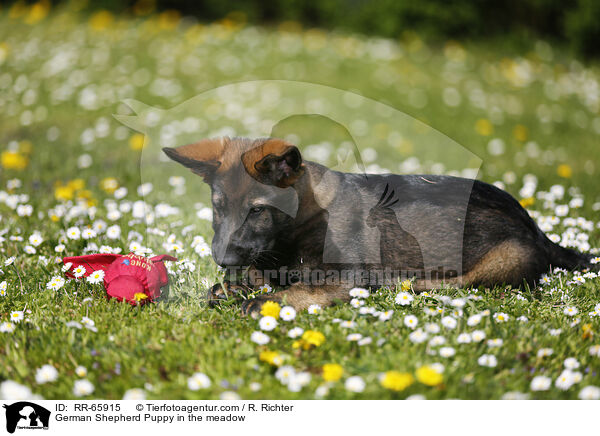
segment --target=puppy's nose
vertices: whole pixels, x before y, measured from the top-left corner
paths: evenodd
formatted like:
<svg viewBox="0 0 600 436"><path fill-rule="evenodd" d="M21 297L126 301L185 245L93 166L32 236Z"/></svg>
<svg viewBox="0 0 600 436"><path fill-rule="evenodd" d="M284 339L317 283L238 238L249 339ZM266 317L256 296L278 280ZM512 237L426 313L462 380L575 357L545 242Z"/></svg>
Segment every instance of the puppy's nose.
<svg viewBox="0 0 600 436"><path fill-rule="evenodd" d="M247 261L247 252L243 248L233 244L229 244L229 245L220 259L216 259L217 263L223 267L242 266L248 265L243 262Z"/></svg>
<svg viewBox="0 0 600 436"><path fill-rule="evenodd" d="M243 260L242 262L242 257L232 252L227 252L220 261L219 265L223 267L242 266Z"/></svg>

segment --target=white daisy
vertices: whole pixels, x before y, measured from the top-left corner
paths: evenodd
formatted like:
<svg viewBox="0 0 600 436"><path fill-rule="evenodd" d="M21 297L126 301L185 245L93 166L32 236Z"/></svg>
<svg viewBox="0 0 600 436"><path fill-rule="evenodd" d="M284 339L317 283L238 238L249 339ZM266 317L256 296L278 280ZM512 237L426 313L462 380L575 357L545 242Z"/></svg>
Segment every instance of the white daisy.
<svg viewBox="0 0 600 436"><path fill-rule="evenodd" d="M309 306L307 310L309 314L315 315L319 314L322 310L321 306L317 304L313 304Z"/></svg>
<svg viewBox="0 0 600 436"><path fill-rule="evenodd" d="M576 369L580 367L580 364L576 358L570 357L568 358L566 358L563 363L566 369L572 370Z"/></svg>
<svg viewBox="0 0 600 436"><path fill-rule="evenodd" d="M486 335L483 331L479 330L476 330L471 333L471 337L474 343L475 342L480 342L484 340L486 336Z"/></svg>
<svg viewBox="0 0 600 436"><path fill-rule="evenodd" d="M600 399L600 388L595 386L587 386L583 388L582 389L578 394L578 398L582 400L596 400Z"/></svg>
<svg viewBox="0 0 600 436"><path fill-rule="evenodd" d="M368 345L372 343L372 338L370 337L364 337L357 342L359 346L363 346Z"/></svg>
<svg viewBox="0 0 600 436"><path fill-rule="evenodd" d="M96 270L87 277L86 279L89 283L93 284L97 284L102 282L106 273L102 270Z"/></svg>
<svg viewBox="0 0 600 436"><path fill-rule="evenodd" d="M10 333L14 331L15 329L15 324L14 324L10 322L4 322L0 324L0 333Z"/></svg>
<svg viewBox="0 0 600 436"><path fill-rule="evenodd" d="M563 390L567 390L571 388L571 387L575 382L575 378L571 370L564 370L558 377L555 381L555 385L558 389Z"/></svg>
<svg viewBox="0 0 600 436"><path fill-rule="evenodd" d="M428 323L426 324L425 325L425 331L432 334L436 334L440 332L440 328L438 324L432 323Z"/></svg>
<svg viewBox="0 0 600 436"><path fill-rule="evenodd" d="M348 335L347 335L346 339L349 341L354 342L358 341L362 338L362 334L356 333L352 333Z"/></svg>
<svg viewBox="0 0 600 436"><path fill-rule="evenodd" d="M290 306L286 306L282 307L279 314L282 320L287 321L292 321L296 316L296 312L294 308Z"/></svg>
<svg viewBox="0 0 600 436"><path fill-rule="evenodd" d="M270 316L265 316L260 319L259 324L260 329L266 331L271 331L276 328L278 324L276 319L274 317Z"/></svg>
<svg viewBox="0 0 600 436"><path fill-rule="evenodd" d="M36 247L40 245L44 240L42 236L39 233L35 232L29 237L29 243L34 246Z"/></svg>
<svg viewBox="0 0 600 436"><path fill-rule="evenodd" d="M75 268L74 268L72 272L75 277L75 278L79 278L83 276L86 272L86 268L84 266L80 265Z"/></svg>
<svg viewBox="0 0 600 436"><path fill-rule="evenodd" d="M452 329L456 328L457 324L457 320L455 318L448 316L441 318L441 322L444 327L448 329Z"/></svg>
<svg viewBox="0 0 600 436"><path fill-rule="evenodd" d="M505 313L501 312L497 312L499 313L495 313L493 317L494 319L497 323L500 323L508 321L510 317Z"/></svg>
<svg viewBox="0 0 600 436"><path fill-rule="evenodd" d="M66 234L69 239L76 240L80 239L81 235L81 232L79 228L75 227L71 227L67 229Z"/></svg>
<svg viewBox="0 0 600 436"><path fill-rule="evenodd" d="M55 381L58 377L58 372L54 366L47 364L40 367L42 368L37 369L35 376L36 381L38 384L42 384Z"/></svg>
<svg viewBox="0 0 600 436"><path fill-rule="evenodd" d="M295 327L288 331L288 337L294 339L301 336L304 332L305 331L301 328L299 327Z"/></svg>
<svg viewBox="0 0 600 436"><path fill-rule="evenodd" d="M4 400L27 400L34 399L34 396L29 388L14 381L10 380L6 380L0 383L0 397Z"/></svg>
<svg viewBox="0 0 600 436"><path fill-rule="evenodd" d="M370 294L368 290L364 288L352 288L349 292L349 296L356 298L365 298L369 297Z"/></svg>
<svg viewBox="0 0 600 436"><path fill-rule="evenodd" d="M89 381L85 379L75 380L73 388L73 393L76 397L80 397L90 395L94 390L94 385Z"/></svg>
<svg viewBox="0 0 600 436"><path fill-rule="evenodd" d="M385 321L389 320L392 316L394 312L393 310L389 310L384 312L379 313L378 317L380 321Z"/></svg>
<svg viewBox="0 0 600 436"><path fill-rule="evenodd" d="M457 339L457 343L462 344L470 343L472 340L471 335L468 333L462 333L458 335Z"/></svg>
<svg viewBox="0 0 600 436"><path fill-rule="evenodd" d="M478 364L481 366L490 367L490 368L498 366L497 365L497 358L493 355L488 354L484 354L478 358Z"/></svg>
<svg viewBox="0 0 600 436"><path fill-rule="evenodd" d="M503 340L499 338L495 338L497 339L489 339L487 342L488 347L492 348L499 347L503 345Z"/></svg>
<svg viewBox="0 0 600 436"><path fill-rule="evenodd" d="M12 311L10 315L10 320L13 322L18 323L24 319L24 312L22 311Z"/></svg>
<svg viewBox="0 0 600 436"><path fill-rule="evenodd" d="M401 292L399 293L398 293L395 299L395 303L403 306L410 305L414 298L412 295L406 292Z"/></svg>
<svg viewBox="0 0 600 436"><path fill-rule="evenodd" d="M58 290L62 288L63 287L65 283L65 279L59 276L55 276L47 283L46 287L51 290Z"/></svg>
<svg viewBox="0 0 600 436"><path fill-rule="evenodd" d="M428 337L428 334L421 329L417 329L409 334L409 340L414 343L421 343L425 341Z"/></svg>
<svg viewBox="0 0 600 436"><path fill-rule="evenodd" d="M452 347L441 347L439 350L439 355L442 357L446 358L451 357L455 355L455 349Z"/></svg>
<svg viewBox="0 0 600 436"><path fill-rule="evenodd" d="M408 315L404 317L404 325L412 329L416 328L416 327L418 324L418 320L416 316L412 315Z"/></svg>
<svg viewBox="0 0 600 436"><path fill-rule="evenodd" d="M435 336L429 341L429 345L432 346L438 346L442 345L446 343L446 339L442 336Z"/></svg>
<svg viewBox="0 0 600 436"><path fill-rule="evenodd" d="M251 338L251 341L256 343L260 345L264 345L268 343L270 340L269 336L264 333L260 331L254 331L251 335L250 340Z"/></svg>
<svg viewBox="0 0 600 436"><path fill-rule="evenodd" d="M202 389L208 389L211 385L211 381L209 377L205 374L200 372L196 372L190 377L189 377L187 382L189 390L196 391Z"/></svg>
<svg viewBox="0 0 600 436"><path fill-rule="evenodd" d="M366 384L364 380L359 376L353 376L348 378L347 378L344 384L346 390L350 391L351 392L359 393L364 391Z"/></svg>
<svg viewBox="0 0 600 436"><path fill-rule="evenodd" d="M146 398L146 393L143 389L137 388L131 388L133 389L129 389L124 393L123 400L145 400Z"/></svg>

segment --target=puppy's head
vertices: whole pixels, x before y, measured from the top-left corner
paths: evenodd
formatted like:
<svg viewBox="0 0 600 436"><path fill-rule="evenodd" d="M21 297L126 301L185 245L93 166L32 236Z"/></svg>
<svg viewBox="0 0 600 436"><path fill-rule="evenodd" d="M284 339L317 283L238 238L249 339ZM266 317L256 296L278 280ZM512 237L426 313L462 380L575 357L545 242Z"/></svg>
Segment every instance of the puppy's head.
<svg viewBox="0 0 600 436"><path fill-rule="evenodd" d="M200 176L211 188L214 236L212 245L213 257L218 264L226 267L270 264L269 260L279 259L281 249L290 230L298 207L298 197L293 187L305 172L301 154L297 147L283 140L271 138L252 141L244 138L219 138L206 140L175 148L163 148L164 152L173 160L181 164Z"/></svg>

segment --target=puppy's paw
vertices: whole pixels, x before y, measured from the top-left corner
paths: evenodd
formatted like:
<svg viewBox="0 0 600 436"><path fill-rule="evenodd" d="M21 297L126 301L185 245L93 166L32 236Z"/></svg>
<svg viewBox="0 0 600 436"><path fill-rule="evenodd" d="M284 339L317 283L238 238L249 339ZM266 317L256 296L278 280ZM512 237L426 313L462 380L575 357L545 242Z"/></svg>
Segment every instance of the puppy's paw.
<svg viewBox="0 0 600 436"><path fill-rule="evenodd" d="M207 298L209 306L214 306L227 299L244 295L248 290L243 287L238 285L233 285L228 281L224 281L223 284L219 283L215 284L212 288L207 291Z"/></svg>
<svg viewBox="0 0 600 436"><path fill-rule="evenodd" d="M249 299L242 302L241 311L243 316L249 316L255 319L259 317L262 306L266 300L262 299L261 296L253 299Z"/></svg>

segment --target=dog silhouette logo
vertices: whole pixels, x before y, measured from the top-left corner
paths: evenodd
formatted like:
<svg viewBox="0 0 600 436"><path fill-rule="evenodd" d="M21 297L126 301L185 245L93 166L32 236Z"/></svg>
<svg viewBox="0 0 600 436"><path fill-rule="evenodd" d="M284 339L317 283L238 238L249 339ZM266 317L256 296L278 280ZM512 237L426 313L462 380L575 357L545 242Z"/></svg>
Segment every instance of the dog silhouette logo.
<svg viewBox="0 0 600 436"><path fill-rule="evenodd" d="M23 401L4 406L6 415L6 428L9 433L14 433L16 429L48 429L51 412L45 408L34 403Z"/></svg>

